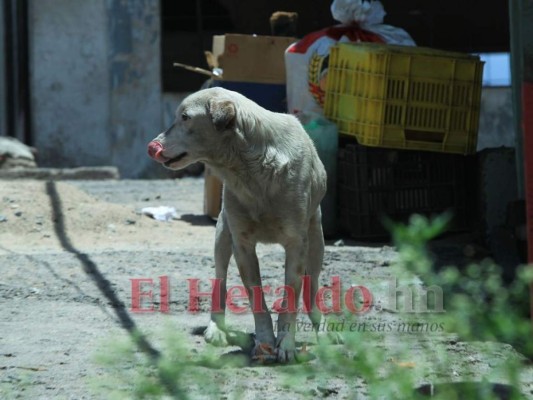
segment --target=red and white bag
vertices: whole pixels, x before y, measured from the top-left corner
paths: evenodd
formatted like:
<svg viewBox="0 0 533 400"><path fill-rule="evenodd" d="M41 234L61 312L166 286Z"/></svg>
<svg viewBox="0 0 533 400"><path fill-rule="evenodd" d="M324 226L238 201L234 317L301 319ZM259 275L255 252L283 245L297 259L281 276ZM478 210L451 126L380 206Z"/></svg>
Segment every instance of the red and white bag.
<svg viewBox="0 0 533 400"><path fill-rule="evenodd" d="M324 99L330 47L339 42L373 42L415 46L413 39L402 29L383 24L383 19L386 13L380 1L350 0L334 0L331 6L332 16L342 24L308 34L299 41L289 46L285 53L286 80L288 109L289 113L298 114L305 111L323 114Z"/></svg>

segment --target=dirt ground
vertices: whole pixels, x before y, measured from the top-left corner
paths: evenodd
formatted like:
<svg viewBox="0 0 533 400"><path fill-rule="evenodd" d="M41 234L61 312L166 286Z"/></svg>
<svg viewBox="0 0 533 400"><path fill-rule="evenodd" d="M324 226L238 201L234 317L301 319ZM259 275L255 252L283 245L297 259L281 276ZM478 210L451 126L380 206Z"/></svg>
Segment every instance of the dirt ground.
<svg viewBox="0 0 533 400"><path fill-rule="evenodd" d="M203 179L186 178L181 180L119 181L68 181L53 183L28 180L0 182L0 398L63 399L91 399L108 398L97 386L110 372L94 360L106 343L125 336L112 307L96 287L93 267L109 281L114 292L129 310L132 306L132 279L153 278L155 312L131 313L136 324L157 347L164 341L164 332L168 327L184 335L186 348L191 355L204 353L211 347L190 331L207 324L209 301L201 301L199 313L188 312L190 290L187 279L198 278L203 291L209 290L209 279L214 276L213 253L214 223L202 214ZM381 349L392 349L397 342L410 345L411 355L399 364L418 371L420 384L440 380L477 380L487 376L494 382L507 383L498 366L508 359L521 357L510 346L500 343L463 343L453 335L438 329L417 335L398 333L397 327L404 321L385 305L387 292L395 277L391 270L397 252L389 245L363 244L346 241L344 246L328 244L321 281L323 285L330 285L332 277L340 277L343 287L362 285L370 289L375 300L373 309L361 321L371 325L377 321L390 327L384 332ZM219 390L222 398L277 399L290 393L291 397L368 398L368 393L363 381L355 376L349 380L337 375L321 382L310 372L299 390L288 389L284 381L287 372L301 366L251 366L223 371L204 368L203 375L225 381ZM283 250L277 246L260 246L258 251L264 283L276 288L283 284ZM156 221L140 213L140 208L161 205L176 207L178 219L167 222ZM250 312L240 315L229 313L228 324L242 331L253 332L253 320ZM170 296L168 313L159 313L159 284L161 276L168 277ZM520 389L526 397L533 398L533 368L528 366L521 375ZM444 370L436 371L431 368L433 357L438 357L439 351L447 354L451 360ZM298 340L309 341L312 354L314 339L312 332L298 332ZM229 285L240 285L235 265L231 262ZM416 276L396 283L422 285ZM460 246L450 245L450 254L457 250L461 254ZM383 363L395 362L392 353ZM266 303L272 304L277 296L269 296ZM232 349L217 349L219 355ZM332 346L332 351L340 351L340 347ZM237 305L247 305L243 299Z"/></svg>

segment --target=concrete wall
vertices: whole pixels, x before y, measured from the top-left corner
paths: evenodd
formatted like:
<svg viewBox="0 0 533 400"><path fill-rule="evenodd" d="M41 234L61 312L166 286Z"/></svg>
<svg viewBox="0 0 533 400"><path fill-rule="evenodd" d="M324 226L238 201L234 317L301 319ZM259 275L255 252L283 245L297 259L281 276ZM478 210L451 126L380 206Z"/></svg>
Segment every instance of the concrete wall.
<svg viewBox="0 0 533 400"><path fill-rule="evenodd" d="M512 92L510 87L493 88L489 87L484 87L482 93L480 115L480 121L478 135L478 151L489 148L508 147L515 148L515 132L513 119L512 98Z"/></svg>
<svg viewBox="0 0 533 400"><path fill-rule="evenodd" d="M160 68L160 43L159 2L150 0L137 0L125 2L117 0L30 0L30 62L34 136L39 155L40 165L62 167L101 165L116 165L124 177L140 177L154 165L146 156L146 144L162 127Z"/></svg>
<svg viewBox="0 0 533 400"><path fill-rule="evenodd" d="M30 5L29 18L31 89L32 116L35 144L39 152L39 164L43 166L66 167L88 165L86 166L109 164L111 151L111 137L109 129L110 113L110 89L108 67L107 40L107 20L105 0L84 1L80 0L31 0Z"/></svg>
<svg viewBox="0 0 533 400"><path fill-rule="evenodd" d="M147 157L146 147L148 142L162 131L161 57L160 52L160 18L159 1L151 0L133 0L128 1L108 0L107 5L109 45L109 56L111 95L111 144L113 164L119 167L123 177L135 177L147 175L147 170L155 167L154 162Z"/></svg>

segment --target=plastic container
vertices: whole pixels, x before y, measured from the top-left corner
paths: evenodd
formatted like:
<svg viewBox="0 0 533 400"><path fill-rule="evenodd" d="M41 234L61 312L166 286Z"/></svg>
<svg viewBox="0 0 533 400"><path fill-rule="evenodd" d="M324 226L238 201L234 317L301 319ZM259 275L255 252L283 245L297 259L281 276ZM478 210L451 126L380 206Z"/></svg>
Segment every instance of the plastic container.
<svg viewBox="0 0 533 400"><path fill-rule="evenodd" d="M327 191L325 196L321 203L322 219L322 227L325 236L330 237L336 234L337 228L337 165L338 143L338 130L336 125L319 114L313 113L305 112L298 115L306 131L314 143L318 154L326 170L328 179L327 184Z"/></svg>
<svg viewBox="0 0 533 400"><path fill-rule="evenodd" d="M327 117L339 125L339 133L355 137L360 144L368 146L467 154L476 152L483 65L479 57L424 48L384 45L368 43L339 44L331 48L324 112Z"/></svg>

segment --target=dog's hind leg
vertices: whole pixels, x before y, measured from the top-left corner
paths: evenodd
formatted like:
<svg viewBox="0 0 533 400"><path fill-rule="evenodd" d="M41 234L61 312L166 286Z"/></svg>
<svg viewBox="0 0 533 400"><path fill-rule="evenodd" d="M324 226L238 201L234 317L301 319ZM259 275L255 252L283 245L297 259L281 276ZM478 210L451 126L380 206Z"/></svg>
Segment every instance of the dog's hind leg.
<svg viewBox="0 0 533 400"><path fill-rule="evenodd" d="M207 342L217 346L224 346L228 345L225 323L226 296L227 288L226 282L229 263L232 253L232 236L225 217L223 209L219 216L216 227L215 248L215 272L218 288L214 289L212 293L211 310L211 319L207 328L204 333L204 337Z"/></svg>
<svg viewBox="0 0 533 400"><path fill-rule="evenodd" d="M278 361L283 363L295 361L296 351L295 335L296 331L296 323L298 308L298 301L302 287L302 278L305 272L305 266L306 256L308 252L308 238L306 233L301 237L293 240L284 246L286 254L285 279L285 291L292 289L292 293L286 293L285 299L282 304L285 310L279 314L278 319L277 340L276 342ZM291 298L294 300L292 305L289 301Z"/></svg>
<svg viewBox="0 0 533 400"><path fill-rule="evenodd" d="M307 256L306 273L309 277L310 285L309 293L306 297L304 294L304 301L311 303L306 305L306 309L309 313L309 317L311 321L317 337L317 341L326 337L327 342L334 344L338 344L343 343L342 335L338 332L327 332L327 334L319 335L320 324L322 318L322 314L316 303L316 296L319 286L319 276L323 266L324 250L325 246L321 222L321 212L319 207L317 212L311 220L309 228L309 248Z"/></svg>
<svg viewBox="0 0 533 400"><path fill-rule="evenodd" d="M309 276L310 285L309 292L307 296L304 295L304 302L314 329L318 333L322 315L316 304L316 295L319 285L319 276L323 266L324 250L324 240L321 222L321 211L319 206L316 213L310 221L308 237L309 239L309 245L306 262L306 275Z"/></svg>

